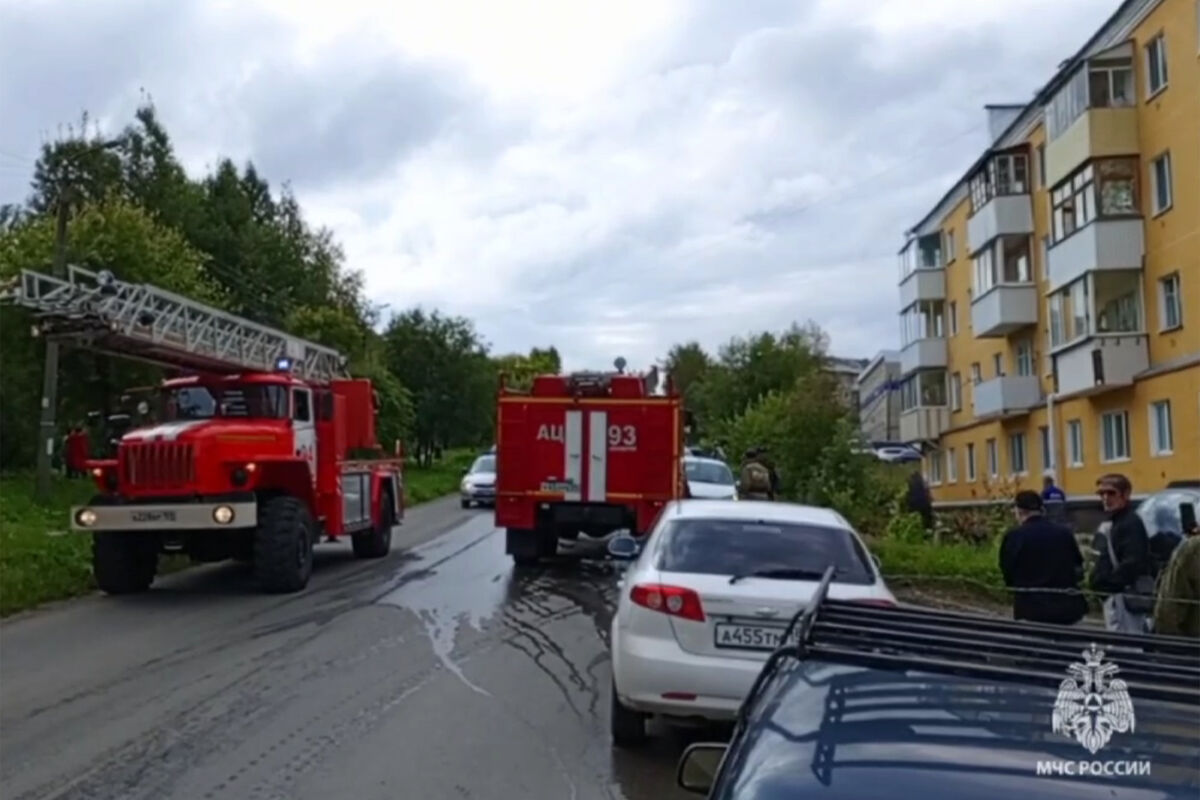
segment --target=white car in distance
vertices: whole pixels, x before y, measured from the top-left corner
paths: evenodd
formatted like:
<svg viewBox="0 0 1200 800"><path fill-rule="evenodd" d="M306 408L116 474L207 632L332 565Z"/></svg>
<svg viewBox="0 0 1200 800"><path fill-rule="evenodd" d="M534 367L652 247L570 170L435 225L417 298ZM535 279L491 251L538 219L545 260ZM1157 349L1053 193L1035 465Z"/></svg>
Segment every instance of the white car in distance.
<svg viewBox="0 0 1200 800"><path fill-rule="evenodd" d="M735 499L737 494L735 478L727 464L717 459L693 456L685 456L684 461L685 475L690 496L694 498L717 499Z"/></svg>
<svg viewBox="0 0 1200 800"><path fill-rule="evenodd" d="M834 510L779 502L691 500L670 503L624 573L611 631L612 677L610 727L614 746L635 748L645 740L648 717L731 721L771 652L781 643L782 635L793 616L807 604L828 566L836 568L827 597L889 606L897 604L875 562L850 524ZM637 546L628 538L610 543L610 552L617 558Z"/></svg>

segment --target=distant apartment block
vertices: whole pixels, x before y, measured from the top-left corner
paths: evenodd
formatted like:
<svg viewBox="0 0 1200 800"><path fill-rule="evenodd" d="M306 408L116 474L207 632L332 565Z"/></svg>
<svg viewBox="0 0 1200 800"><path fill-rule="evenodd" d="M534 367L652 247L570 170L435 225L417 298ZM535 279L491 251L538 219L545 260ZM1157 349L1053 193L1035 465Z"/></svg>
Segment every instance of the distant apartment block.
<svg viewBox="0 0 1200 800"><path fill-rule="evenodd" d="M1026 105L988 107L992 143L909 232L900 254L900 437L923 450L928 480L940 501L989 497L1000 480L1035 487L1049 469L1069 495L1089 495L1099 473L1125 472L1140 493L1161 489L1171 480L1200 478L1200 0L1126 0Z"/></svg>
<svg viewBox="0 0 1200 800"><path fill-rule="evenodd" d="M900 440L899 424L900 402L900 355L898 351L882 351L864 367L857 377L858 412L861 438L866 442L895 442Z"/></svg>
<svg viewBox="0 0 1200 800"><path fill-rule="evenodd" d="M867 363L865 359L834 357L826 357L826 370L832 374L837 380L842 400L848 407L853 409L858 407L857 390L857 379L860 372Z"/></svg>

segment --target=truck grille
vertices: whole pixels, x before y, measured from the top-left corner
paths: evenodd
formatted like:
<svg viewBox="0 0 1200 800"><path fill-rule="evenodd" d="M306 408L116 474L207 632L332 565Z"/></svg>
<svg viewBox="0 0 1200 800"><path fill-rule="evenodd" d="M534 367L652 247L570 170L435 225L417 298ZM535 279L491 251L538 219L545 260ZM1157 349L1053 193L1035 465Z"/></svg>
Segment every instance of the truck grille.
<svg viewBox="0 0 1200 800"><path fill-rule="evenodd" d="M163 442L126 444L122 449L121 467L123 482L130 487L149 489L170 489L190 486L194 479L193 445L189 443Z"/></svg>

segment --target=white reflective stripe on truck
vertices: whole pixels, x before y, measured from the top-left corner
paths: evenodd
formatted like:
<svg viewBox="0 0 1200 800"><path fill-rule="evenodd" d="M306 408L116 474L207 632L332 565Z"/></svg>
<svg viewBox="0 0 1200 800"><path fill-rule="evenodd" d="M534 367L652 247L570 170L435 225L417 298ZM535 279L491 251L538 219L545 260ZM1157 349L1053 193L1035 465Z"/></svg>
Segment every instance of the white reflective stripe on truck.
<svg viewBox="0 0 1200 800"><path fill-rule="evenodd" d="M586 499L591 502L605 502L607 498L608 419L606 411L591 411L589 417L588 454L589 458L588 469L587 492Z"/></svg>
<svg viewBox="0 0 1200 800"><path fill-rule="evenodd" d="M564 493L564 501L579 501L581 497L583 458L583 412L578 410L568 410L565 414L564 437L564 479L570 488Z"/></svg>

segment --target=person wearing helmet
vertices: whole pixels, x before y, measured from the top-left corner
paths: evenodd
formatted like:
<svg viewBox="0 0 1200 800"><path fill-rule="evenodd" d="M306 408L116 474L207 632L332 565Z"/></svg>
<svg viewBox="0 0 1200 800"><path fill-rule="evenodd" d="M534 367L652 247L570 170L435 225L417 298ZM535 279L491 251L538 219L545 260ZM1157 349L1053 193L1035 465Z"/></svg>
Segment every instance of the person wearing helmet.
<svg viewBox="0 0 1200 800"><path fill-rule="evenodd" d="M775 500L775 482L772 478L772 471L765 462L760 448L750 448L745 452L741 466L738 486L739 498L750 500Z"/></svg>

